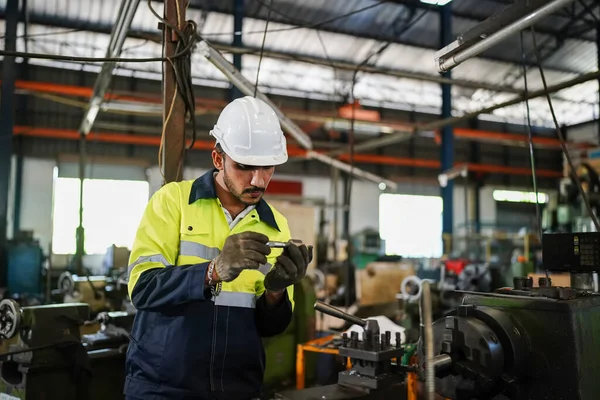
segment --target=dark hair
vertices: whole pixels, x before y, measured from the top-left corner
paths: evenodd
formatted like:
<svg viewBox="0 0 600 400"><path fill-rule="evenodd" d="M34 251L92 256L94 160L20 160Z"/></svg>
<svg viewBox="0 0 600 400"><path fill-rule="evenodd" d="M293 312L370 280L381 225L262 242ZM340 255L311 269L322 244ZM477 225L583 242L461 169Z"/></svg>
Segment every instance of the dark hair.
<svg viewBox="0 0 600 400"><path fill-rule="evenodd" d="M224 154L224 152L220 144L216 142L215 149L217 152L218 153L222 155Z"/></svg>

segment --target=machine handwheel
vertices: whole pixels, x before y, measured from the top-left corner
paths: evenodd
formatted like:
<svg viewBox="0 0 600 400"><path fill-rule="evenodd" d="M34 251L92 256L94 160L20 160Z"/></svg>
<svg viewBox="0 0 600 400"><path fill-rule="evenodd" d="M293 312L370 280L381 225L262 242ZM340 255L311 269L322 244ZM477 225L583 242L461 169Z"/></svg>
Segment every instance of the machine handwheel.
<svg viewBox="0 0 600 400"><path fill-rule="evenodd" d="M13 338L19 328L21 321L21 313L19 304L15 301L10 299L5 299L0 302L0 338L4 339L8 339Z"/></svg>
<svg viewBox="0 0 600 400"><path fill-rule="evenodd" d="M58 288L61 292L66 293L71 293L74 289L74 281L72 275L68 272L64 272L59 276L58 283Z"/></svg>

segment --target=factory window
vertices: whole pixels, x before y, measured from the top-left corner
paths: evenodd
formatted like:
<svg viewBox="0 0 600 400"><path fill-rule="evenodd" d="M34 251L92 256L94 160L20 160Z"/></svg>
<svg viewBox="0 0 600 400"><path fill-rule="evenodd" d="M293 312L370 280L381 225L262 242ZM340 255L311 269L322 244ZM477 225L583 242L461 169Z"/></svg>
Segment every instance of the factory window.
<svg viewBox="0 0 600 400"><path fill-rule="evenodd" d="M536 193L534 192L508 191L510 190L493 190L493 196L494 200L502 202L536 203ZM549 198L548 194L539 192L537 194L537 203L543 204L547 203Z"/></svg>
<svg viewBox="0 0 600 400"><path fill-rule="evenodd" d="M97 179L86 179L84 183L83 210L83 224L85 231L85 248L86 254L104 254L110 245L122 246L130 248L134 239L137 228L148 200L149 192L148 182L144 181ZM76 229L79 224L79 192L80 186L79 179L57 177L54 184L53 219L53 230L52 245L54 254L74 254L76 247Z"/></svg>
<svg viewBox="0 0 600 400"><path fill-rule="evenodd" d="M409 258L438 257L442 256L442 198L435 196L428 196L381 194L379 201L380 211L379 224L381 237L385 242L386 254L394 254Z"/></svg>

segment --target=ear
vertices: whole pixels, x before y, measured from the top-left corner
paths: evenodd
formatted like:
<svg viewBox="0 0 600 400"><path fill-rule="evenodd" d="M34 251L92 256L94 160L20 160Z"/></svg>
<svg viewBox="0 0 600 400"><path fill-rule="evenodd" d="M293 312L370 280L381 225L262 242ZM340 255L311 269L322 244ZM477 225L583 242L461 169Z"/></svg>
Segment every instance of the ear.
<svg viewBox="0 0 600 400"><path fill-rule="evenodd" d="M218 169L218 170L222 170L224 167L224 159L223 155L218 152L214 149L212 151L212 158L214 167Z"/></svg>
<svg viewBox="0 0 600 400"><path fill-rule="evenodd" d="M212 153L213 163L216 169L221 170L225 168L225 158L223 155L223 153L219 153L217 150L213 149Z"/></svg>

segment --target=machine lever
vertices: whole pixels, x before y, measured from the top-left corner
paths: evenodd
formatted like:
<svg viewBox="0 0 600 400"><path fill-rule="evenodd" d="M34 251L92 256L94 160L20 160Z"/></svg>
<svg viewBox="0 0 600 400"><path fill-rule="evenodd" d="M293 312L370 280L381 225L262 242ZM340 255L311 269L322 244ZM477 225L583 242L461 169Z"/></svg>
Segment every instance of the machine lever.
<svg viewBox="0 0 600 400"><path fill-rule="evenodd" d="M367 321L357 317L344 312L330 305L320 301L317 301L314 306L315 311L316 310L337 318L342 319L353 324L357 324L364 328L367 326Z"/></svg>

